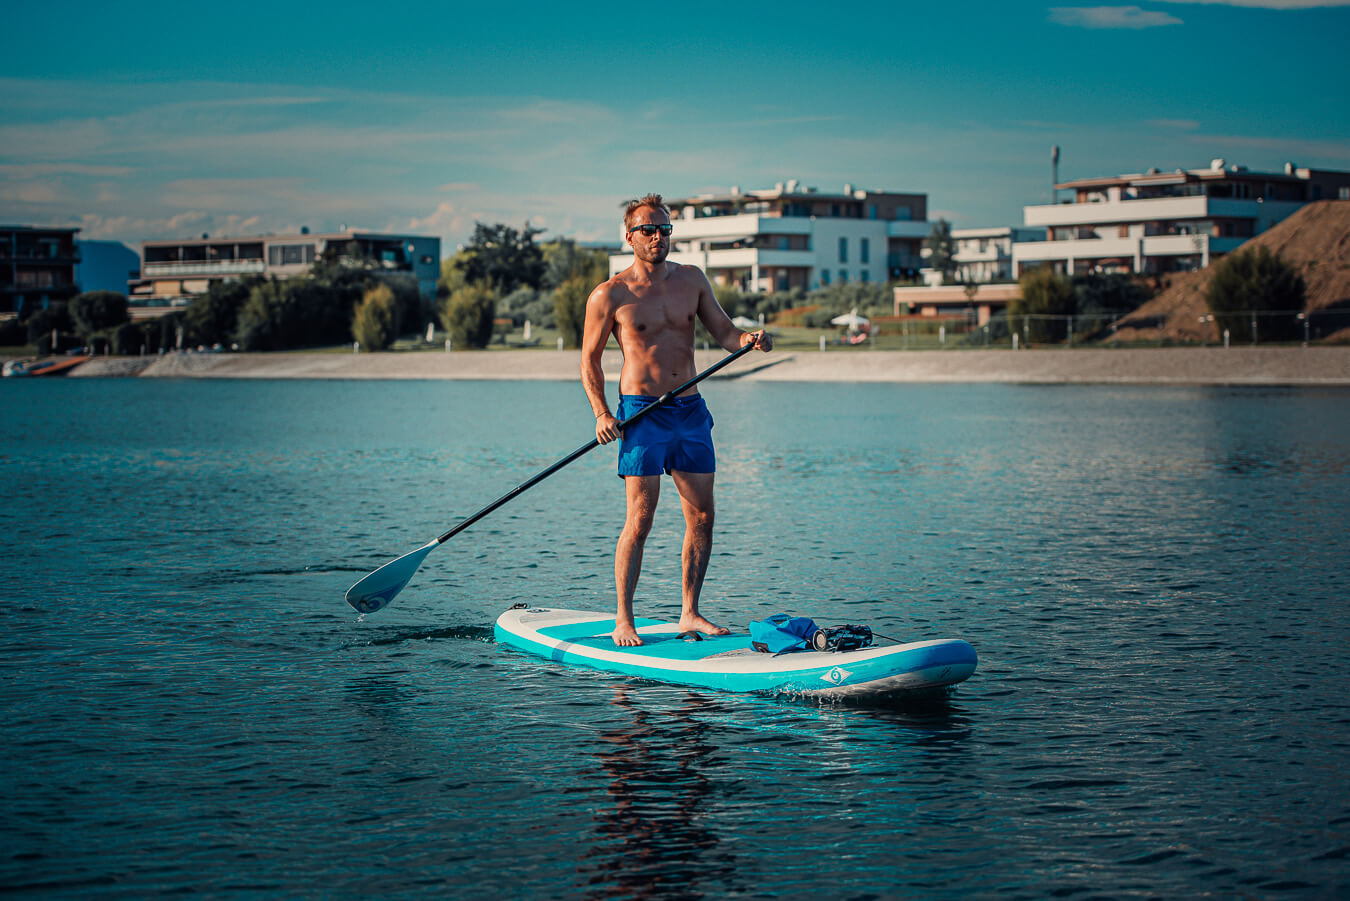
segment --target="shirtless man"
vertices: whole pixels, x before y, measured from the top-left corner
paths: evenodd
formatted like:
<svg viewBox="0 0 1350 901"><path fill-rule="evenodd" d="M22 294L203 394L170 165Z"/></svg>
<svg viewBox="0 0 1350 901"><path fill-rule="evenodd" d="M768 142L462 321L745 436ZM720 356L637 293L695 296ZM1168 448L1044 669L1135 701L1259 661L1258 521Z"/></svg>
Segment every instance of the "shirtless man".
<svg viewBox="0 0 1350 901"><path fill-rule="evenodd" d="M746 333L736 327L717 301L707 277L698 268L668 261L672 228L668 210L660 195L651 194L629 203L624 214L625 238L636 256L633 264L598 286L587 299L581 357L581 381L596 417L596 438L602 445L621 438L618 473L625 481L627 515L614 555L617 610L613 641L620 646L642 645L634 622L633 599L641 568L644 544L653 523L663 471L670 474L681 499L686 528L682 553L682 610L679 629L707 634L728 633L699 614L698 602L710 555L714 514L714 455L711 437L712 418L696 388L692 388L621 434L617 424L695 375L695 322L700 320L714 340L729 352L751 343L767 353L773 344L766 332ZM619 409L611 412L606 398L600 354L613 333L623 354Z"/></svg>

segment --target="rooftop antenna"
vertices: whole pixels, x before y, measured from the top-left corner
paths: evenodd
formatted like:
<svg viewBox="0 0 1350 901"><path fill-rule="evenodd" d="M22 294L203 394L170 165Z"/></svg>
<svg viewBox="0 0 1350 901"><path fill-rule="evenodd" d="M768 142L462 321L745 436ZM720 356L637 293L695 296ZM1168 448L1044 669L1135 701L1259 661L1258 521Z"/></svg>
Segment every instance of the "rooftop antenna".
<svg viewBox="0 0 1350 901"><path fill-rule="evenodd" d="M1060 149L1059 145L1053 145L1051 154L1052 170L1052 177L1051 204L1057 204L1058 165L1060 154Z"/></svg>

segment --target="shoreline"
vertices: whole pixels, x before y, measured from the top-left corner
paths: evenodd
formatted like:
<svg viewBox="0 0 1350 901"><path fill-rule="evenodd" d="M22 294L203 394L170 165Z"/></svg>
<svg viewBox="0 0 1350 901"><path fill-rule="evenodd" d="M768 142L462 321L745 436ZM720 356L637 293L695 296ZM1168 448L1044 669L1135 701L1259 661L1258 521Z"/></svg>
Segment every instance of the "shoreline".
<svg viewBox="0 0 1350 901"><path fill-rule="evenodd" d="M1204 347L1195 348L870 351L786 351L748 355L714 377L754 381L954 383L1350 386L1350 346L1247 347L1236 348ZM296 352L250 353L176 353L153 357L96 357L71 372L68 377L206 378L357 380L579 380L580 352L575 350L505 350L441 353L432 351L355 354ZM617 350L606 350L602 362L607 381L616 381L623 359ZM721 359L721 351L696 351L696 365L701 370Z"/></svg>

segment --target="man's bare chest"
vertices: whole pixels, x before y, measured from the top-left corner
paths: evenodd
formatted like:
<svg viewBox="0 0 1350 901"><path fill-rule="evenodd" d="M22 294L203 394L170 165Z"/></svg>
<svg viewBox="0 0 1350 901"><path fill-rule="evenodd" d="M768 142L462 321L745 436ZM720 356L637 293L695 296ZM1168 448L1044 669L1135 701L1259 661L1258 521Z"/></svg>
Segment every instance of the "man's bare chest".
<svg viewBox="0 0 1350 901"><path fill-rule="evenodd" d="M688 296L672 293L652 294L633 297L616 311L616 320L622 326L640 334L652 335L670 329L681 331L692 329L697 311L697 299L692 293Z"/></svg>

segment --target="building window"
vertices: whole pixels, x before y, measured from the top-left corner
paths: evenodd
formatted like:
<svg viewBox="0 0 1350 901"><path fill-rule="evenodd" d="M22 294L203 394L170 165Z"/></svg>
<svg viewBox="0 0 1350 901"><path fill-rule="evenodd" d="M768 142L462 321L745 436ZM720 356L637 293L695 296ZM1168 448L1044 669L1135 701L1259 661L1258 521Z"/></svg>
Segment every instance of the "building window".
<svg viewBox="0 0 1350 901"><path fill-rule="evenodd" d="M847 237L839 237L838 260L839 262L843 263L848 261L847 242Z"/></svg>
<svg viewBox="0 0 1350 901"><path fill-rule="evenodd" d="M846 269L840 269L838 275L839 273L839 280L840 284L848 284L848 273Z"/></svg>
<svg viewBox="0 0 1350 901"><path fill-rule="evenodd" d="M860 262L866 264L870 262L870 242L868 238L864 237L860 239Z"/></svg>
<svg viewBox="0 0 1350 901"><path fill-rule="evenodd" d="M1350 200L1350 186L1342 186L1338 188L1338 199L1343 200Z"/></svg>
<svg viewBox="0 0 1350 901"><path fill-rule="evenodd" d="M821 270L820 277L820 282L822 286L830 286L830 272L827 270Z"/></svg>
<svg viewBox="0 0 1350 901"><path fill-rule="evenodd" d="M269 249L269 265L297 265L313 263L315 259L315 250L313 244L292 244L290 245L272 245Z"/></svg>
<svg viewBox="0 0 1350 901"><path fill-rule="evenodd" d="M777 242L779 250L788 250L790 240L788 236L779 236Z"/></svg>
<svg viewBox="0 0 1350 901"><path fill-rule="evenodd" d="M860 281L865 284L870 282L870 272L867 270L862 270L860 273Z"/></svg>
<svg viewBox="0 0 1350 901"><path fill-rule="evenodd" d="M878 217L878 209L876 204L870 204L868 208L868 218L875 221Z"/></svg>

